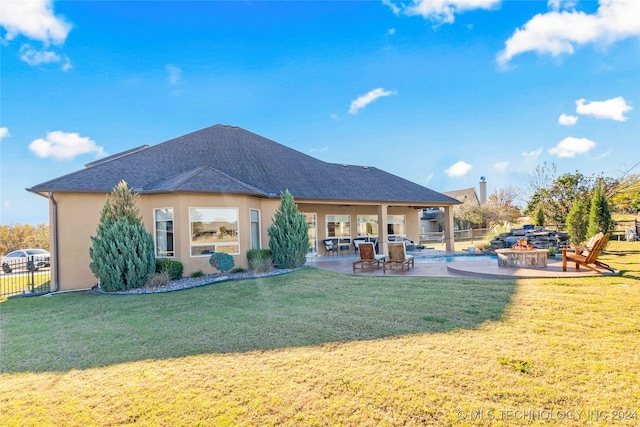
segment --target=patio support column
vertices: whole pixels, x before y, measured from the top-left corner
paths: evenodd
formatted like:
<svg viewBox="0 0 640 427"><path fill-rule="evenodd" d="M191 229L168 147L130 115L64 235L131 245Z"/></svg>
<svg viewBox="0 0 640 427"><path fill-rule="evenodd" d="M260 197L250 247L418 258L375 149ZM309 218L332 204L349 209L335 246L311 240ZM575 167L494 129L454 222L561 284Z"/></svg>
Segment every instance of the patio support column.
<svg viewBox="0 0 640 427"><path fill-rule="evenodd" d="M444 235L445 249L448 251L455 251L454 228L454 223L453 206L444 206Z"/></svg>
<svg viewBox="0 0 640 427"><path fill-rule="evenodd" d="M378 253L386 255L388 254L387 229L387 213L388 205L378 205L378 228L379 232L378 241Z"/></svg>

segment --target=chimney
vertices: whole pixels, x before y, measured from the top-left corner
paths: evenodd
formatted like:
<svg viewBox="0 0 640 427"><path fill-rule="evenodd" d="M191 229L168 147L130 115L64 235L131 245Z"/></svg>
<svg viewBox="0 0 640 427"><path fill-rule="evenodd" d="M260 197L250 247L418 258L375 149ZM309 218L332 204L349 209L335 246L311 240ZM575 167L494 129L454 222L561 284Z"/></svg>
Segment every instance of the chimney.
<svg viewBox="0 0 640 427"><path fill-rule="evenodd" d="M486 180L484 176L483 175L480 179L479 187L480 189L480 204L483 205L486 203L487 199L487 184Z"/></svg>

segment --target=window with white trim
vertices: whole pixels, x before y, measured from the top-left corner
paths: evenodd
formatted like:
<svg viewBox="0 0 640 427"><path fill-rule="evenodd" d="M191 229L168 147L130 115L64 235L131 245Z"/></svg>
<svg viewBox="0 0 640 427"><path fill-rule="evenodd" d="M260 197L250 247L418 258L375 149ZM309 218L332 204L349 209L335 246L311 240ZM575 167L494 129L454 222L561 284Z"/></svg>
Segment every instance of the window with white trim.
<svg viewBox="0 0 640 427"><path fill-rule="evenodd" d="M214 252L223 252L231 254L239 254L239 235L238 208L189 208L190 231L191 235L190 240L191 256L209 256Z"/></svg>
<svg viewBox="0 0 640 427"><path fill-rule="evenodd" d="M376 237L379 235L378 224L378 215L357 215L357 233L358 237Z"/></svg>
<svg viewBox="0 0 640 427"><path fill-rule="evenodd" d="M164 208L162 209L154 209L155 235L155 239L156 257L162 258L163 257L175 257L174 244L174 234L173 223L174 219L173 208Z"/></svg>
<svg viewBox="0 0 640 427"><path fill-rule="evenodd" d="M350 228L350 215L326 215L327 237L351 237Z"/></svg>
<svg viewBox="0 0 640 427"><path fill-rule="evenodd" d="M260 222L260 210L250 209L250 223L251 231L250 229L251 245L251 249L261 249L261 245Z"/></svg>

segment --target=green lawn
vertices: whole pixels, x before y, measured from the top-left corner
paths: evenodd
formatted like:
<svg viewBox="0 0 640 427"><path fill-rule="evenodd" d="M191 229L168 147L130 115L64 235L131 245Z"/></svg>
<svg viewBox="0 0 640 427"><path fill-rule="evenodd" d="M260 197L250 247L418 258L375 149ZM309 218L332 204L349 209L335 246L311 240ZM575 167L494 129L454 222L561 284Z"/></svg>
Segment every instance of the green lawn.
<svg viewBox="0 0 640 427"><path fill-rule="evenodd" d="M405 277L376 277L341 275L310 268L273 278L224 283L170 294L115 296L97 296L81 292L0 302L0 425L149 425L248 425L531 425L546 422L561 425L640 425L637 412L640 400L640 243L611 242L603 259L623 272L622 277L506 281Z"/></svg>

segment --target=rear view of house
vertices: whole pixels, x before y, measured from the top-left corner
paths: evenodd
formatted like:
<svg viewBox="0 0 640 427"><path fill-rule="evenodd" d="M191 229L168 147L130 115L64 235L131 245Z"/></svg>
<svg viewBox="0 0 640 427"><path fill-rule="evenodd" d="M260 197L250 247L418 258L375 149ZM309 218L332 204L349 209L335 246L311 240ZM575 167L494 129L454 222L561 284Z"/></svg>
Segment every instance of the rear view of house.
<svg viewBox="0 0 640 427"><path fill-rule="evenodd" d="M323 254L322 239L333 238L347 244L357 237L377 238L382 244L380 250L384 252L389 235L407 237L418 241L419 229L417 210L431 207L444 207L446 222L453 223L452 207L460 202L455 199L373 167L327 163L235 126L216 125L152 146L142 146L87 164L84 169L34 186L27 190L49 198L53 274L52 288L62 290L92 287L96 280L89 268L89 249L108 193L123 179L140 196L139 207L146 229L154 235L156 257L167 257L182 262L186 276L197 270L212 272L207 260L212 252L225 252L233 255L236 265L247 267L246 252L251 249L268 247L267 228L280 201L280 193L288 189L294 197L309 226L310 254ZM446 240L449 250L453 249L452 226Z"/></svg>

